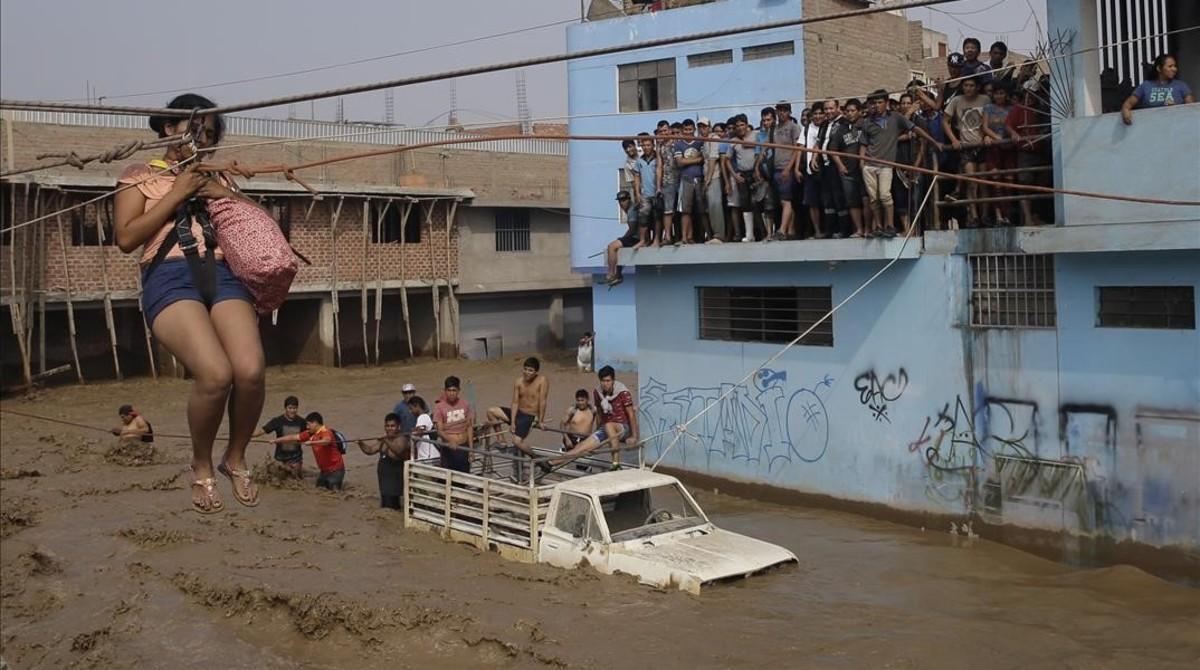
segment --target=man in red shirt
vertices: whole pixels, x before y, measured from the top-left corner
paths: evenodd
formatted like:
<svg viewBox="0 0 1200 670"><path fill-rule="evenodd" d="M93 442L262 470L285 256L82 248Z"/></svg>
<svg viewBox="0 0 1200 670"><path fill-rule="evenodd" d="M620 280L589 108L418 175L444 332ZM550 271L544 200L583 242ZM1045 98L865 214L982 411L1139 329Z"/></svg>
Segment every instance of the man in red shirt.
<svg viewBox="0 0 1200 670"><path fill-rule="evenodd" d="M345 470L343 457L338 447L337 439L332 429L325 426L322 415L317 412L311 412L306 417L306 430L296 435L291 435L275 438L274 443L298 442L312 446L314 457L320 470L316 483L316 487L334 490L343 490Z"/></svg>
<svg viewBox="0 0 1200 670"><path fill-rule="evenodd" d="M595 432L562 456L543 465L543 469L562 464L586 454L607 442L613 450L613 465L618 465L620 461L619 454L616 450L623 439L629 444L636 444L638 440L638 427L637 408L631 393L624 384L615 380L615 370L610 366L604 366L598 373L600 387L593 392L596 406Z"/></svg>
<svg viewBox="0 0 1200 670"><path fill-rule="evenodd" d="M441 467L462 472L470 472L470 453L468 449L473 443L473 414L469 403L460 396L460 380L454 376L445 378L443 394L436 403L433 418L440 440L445 444L438 447L441 453Z"/></svg>

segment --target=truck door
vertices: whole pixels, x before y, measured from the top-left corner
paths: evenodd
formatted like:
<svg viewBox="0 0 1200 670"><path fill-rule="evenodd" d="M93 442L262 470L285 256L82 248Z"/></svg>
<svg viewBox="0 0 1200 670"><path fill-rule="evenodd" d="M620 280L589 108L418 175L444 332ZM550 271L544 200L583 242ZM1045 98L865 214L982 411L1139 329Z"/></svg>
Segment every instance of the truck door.
<svg viewBox="0 0 1200 670"><path fill-rule="evenodd" d="M597 524L593 501L589 497L563 492L553 512L553 522L546 525L542 532L539 551L539 560L559 567L568 568L574 567L586 558L596 563L603 547L603 534Z"/></svg>

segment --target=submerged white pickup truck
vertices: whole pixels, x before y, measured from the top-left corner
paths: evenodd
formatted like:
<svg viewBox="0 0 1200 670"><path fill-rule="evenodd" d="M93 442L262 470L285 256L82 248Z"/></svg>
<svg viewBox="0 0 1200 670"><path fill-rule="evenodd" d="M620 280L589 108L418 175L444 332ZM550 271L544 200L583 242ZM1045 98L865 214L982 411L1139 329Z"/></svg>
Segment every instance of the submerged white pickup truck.
<svg viewBox="0 0 1200 670"><path fill-rule="evenodd" d="M404 509L406 527L426 530L525 562L542 562L562 568L589 566L605 574L624 573L655 587L698 593L704 584L747 576L797 559L793 552L769 543L715 527L678 479L638 467L588 475L573 469L561 469L539 483L531 478L526 484L512 484L514 462L476 462L472 473L453 472L425 462L406 462L406 497Z"/></svg>

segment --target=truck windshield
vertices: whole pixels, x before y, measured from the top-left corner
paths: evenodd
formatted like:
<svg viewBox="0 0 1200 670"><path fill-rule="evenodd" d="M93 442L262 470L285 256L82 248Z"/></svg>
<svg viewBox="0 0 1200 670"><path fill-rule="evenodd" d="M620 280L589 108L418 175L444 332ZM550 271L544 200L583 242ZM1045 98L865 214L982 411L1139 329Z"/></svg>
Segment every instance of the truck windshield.
<svg viewBox="0 0 1200 670"><path fill-rule="evenodd" d="M677 485L666 485L601 497L601 505L613 542L621 542L656 535L702 524L705 520L702 514L689 500Z"/></svg>

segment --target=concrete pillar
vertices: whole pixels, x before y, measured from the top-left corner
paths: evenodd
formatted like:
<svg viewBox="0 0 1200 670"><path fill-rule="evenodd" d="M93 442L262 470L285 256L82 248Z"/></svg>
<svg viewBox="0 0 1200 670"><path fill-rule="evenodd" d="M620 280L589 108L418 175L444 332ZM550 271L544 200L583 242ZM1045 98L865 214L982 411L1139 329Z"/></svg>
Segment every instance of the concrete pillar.
<svg viewBox="0 0 1200 670"><path fill-rule="evenodd" d="M331 296L323 296L321 302L316 332L318 343L319 361L321 365L332 367L336 365L336 354L334 336L334 320L336 316Z"/></svg>
<svg viewBox="0 0 1200 670"><path fill-rule="evenodd" d="M1099 39L1097 10L1095 0L1047 0L1048 33L1054 37L1061 31L1073 39L1067 50L1077 52L1086 49L1093 49L1070 57L1073 81L1059 81L1052 78L1051 85L1055 87L1064 87L1072 94L1073 104L1070 114L1074 117L1098 115L1102 110L1099 73L1100 53L1095 48ZM1065 149L1061 141L1062 133L1055 133L1052 139L1054 150L1054 187L1063 188L1063 158ZM1055 218L1058 225L1063 225L1065 216L1063 198L1059 195L1055 199Z"/></svg>
<svg viewBox="0 0 1200 670"><path fill-rule="evenodd" d="M550 333L555 347L560 349L564 344L564 318L563 293L554 293L551 298L548 317Z"/></svg>
<svg viewBox="0 0 1200 670"><path fill-rule="evenodd" d="M442 343L442 353L444 357L457 357L459 349L458 344L459 340L458 325L454 315L458 311L456 298L447 291L439 293L439 309L441 333L437 335Z"/></svg>

